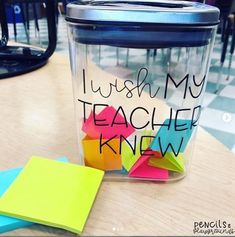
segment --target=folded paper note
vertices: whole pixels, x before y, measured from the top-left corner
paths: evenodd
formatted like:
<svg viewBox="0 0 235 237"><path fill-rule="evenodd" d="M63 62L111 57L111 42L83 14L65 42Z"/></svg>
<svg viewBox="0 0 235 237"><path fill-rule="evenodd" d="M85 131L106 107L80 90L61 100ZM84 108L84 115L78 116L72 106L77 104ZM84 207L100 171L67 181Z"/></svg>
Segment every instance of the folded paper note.
<svg viewBox="0 0 235 237"><path fill-rule="evenodd" d="M95 168L107 171L116 170L121 170L122 168L121 155L119 154L120 146L120 139L103 140L95 139L91 139L87 136L82 140L84 155L85 165Z"/></svg>
<svg viewBox="0 0 235 237"><path fill-rule="evenodd" d="M152 132L153 131L144 131L142 136L146 136L146 137L143 137L142 141L139 141L136 145L131 143L134 143L130 141L129 140L129 144L127 141L123 141L121 145L122 147L122 163L124 168L125 168L128 172L140 157L141 155L141 151L145 151L148 148L151 141L149 137L147 137L147 136L151 136ZM134 152L133 150L134 148Z"/></svg>
<svg viewBox="0 0 235 237"><path fill-rule="evenodd" d="M148 164L151 166L165 169L182 173L185 171L184 159L182 154L179 154L177 157L173 154L175 153L166 153L164 157L160 158L151 157Z"/></svg>
<svg viewBox="0 0 235 237"><path fill-rule="evenodd" d="M29 226L33 224L32 222L25 221L18 219L1 215L0 216L0 233L3 233L9 231L14 230L18 228L21 228ZM0 197L2 196L11 185L17 177L22 170L24 168L14 168L16 169L12 169L0 172ZM57 160L63 162L68 162L68 159L64 157L62 157L57 159Z"/></svg>
<svg viewBox="0 0 235 237"><path fill-rule="evenodd" d="M175 154L179 152L184 152L184 151L191 136L193 129L192 127L191 129L191 120L182 120L184 119L170 120L168 119L164 121L164 125L161 126L153 141L151 145L152 150L157 151L161 151L162 153L169 152L174 152Z"/></svg>
<svg viewBox="0 0 235 237"><path fill-rule="evenodd" d="M147 178L152 179L156 179L167 180L169 176L168 171L169 170L153 167L149 166L148 163L150 157L148 156L142 155L135 164L130 171L128 175L130 177Z"/></svg>
<svg viewBox="0 0 235 237"><path fill-rule="evenodd" d="M132 134L135 130L131 125L132 124L128 123L125 117L120 114L121 110L120 108L120 112L113 107L111 106L107 106L106 108L102 110L99 114L94 114L92 111L88 118L85 122L82 127L82 130L91 138L95 139L99 139L101 134L102 134L102 139L108 139L116 136L118 139L121 135L126 138Z"/></svg>
<svg viewBox="0 0 235 237"><path fill-rule="evenodd" d="M6 192L5 192L0 200L0 214L6 215L23 219L24 220L61 228L80 234L82 231L91 208L102 180L104 173L103 171L87 167L64 163L47 159L36 157L32 157L32 158L18 176Z"/></svg>
<svg viewBox="0 0 235 237"><path fill-rule="evenodd" d="M94 121L93 112L91 112L89 116L86 120L87 121L83 123L82 130L83 131L89 136L94 139L96 138L100 138L100 132L98 126L95 125Z"/></svg>

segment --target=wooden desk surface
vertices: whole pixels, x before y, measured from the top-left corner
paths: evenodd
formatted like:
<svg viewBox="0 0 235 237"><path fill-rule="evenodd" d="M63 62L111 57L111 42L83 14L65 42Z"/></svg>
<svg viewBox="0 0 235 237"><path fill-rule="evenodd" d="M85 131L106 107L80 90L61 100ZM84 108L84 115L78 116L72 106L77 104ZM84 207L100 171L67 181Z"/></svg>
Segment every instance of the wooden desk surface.
<svg viewBox="0 0 235 237"><path fill-rule="evenodd" d="M122 182L103 182L85 228L83 235L193 235L194 221L214 221L219 220L226 221L235 229L235 156L220 143L202 129L199 129L190 175L183 180L173 183L165 183L138 182L134 183ZM0 155L0 166L1 170L25 165L32 155L37 155L54 158L61 156L66 156L73 162L77 162L76 134L73 107L72 88L69 63L62 55L55 54L46 66L34 72L17 77L0 81ZM68 235L65 231L38 225L34 225L30 228L17 230L6 234L13 236L40 235L38 236Z"/></svg>

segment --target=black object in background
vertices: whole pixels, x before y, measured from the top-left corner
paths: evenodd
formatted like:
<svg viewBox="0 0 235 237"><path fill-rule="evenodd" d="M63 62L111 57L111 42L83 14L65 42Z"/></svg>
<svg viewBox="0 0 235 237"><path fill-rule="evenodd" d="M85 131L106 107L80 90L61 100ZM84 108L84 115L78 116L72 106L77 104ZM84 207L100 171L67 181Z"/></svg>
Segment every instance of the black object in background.
<svg viewBox="0 0 235 237"><path fill-rule="evenodd" d="M2 32L2 37L0 43L0 79L6 78L26 73L32 71L41 67L46 64L46 63L49 58L53 53L55 51L57 39L55 1L53 0L11 0L3 1L5 0L0 0L0 17ZM10 4L28 2L44 2L46 5L46 12L48 31L48 46L46 50L41 50L28 46L23 47L21 46L7 46L9 36L8 35L8 27L6 17L5 6L6 2Z"/></svg>

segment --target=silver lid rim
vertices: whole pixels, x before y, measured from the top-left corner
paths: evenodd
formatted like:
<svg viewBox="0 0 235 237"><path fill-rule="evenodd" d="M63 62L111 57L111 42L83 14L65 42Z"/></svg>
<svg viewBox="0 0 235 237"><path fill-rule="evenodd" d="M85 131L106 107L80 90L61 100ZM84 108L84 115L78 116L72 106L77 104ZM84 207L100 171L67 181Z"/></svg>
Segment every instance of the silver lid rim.
<svg viewBox="0 0 235 237"><path fill-rule="evenodd" d="M215 7L206 5L204 4L187 2L183 1L177 1L177 3L186 5L184 6L186 7L178 8L152 7L146 6L134 8L129 6L126 8L119 6L114 6L86 5L82 5L71 3L67 5L67 14L66 18L68 21L99 22L123 23L127 22L134 23L170 24L189 25L217 25L219 21L219 9ZM166 2L172 3L172 1L164 1L165 4ZM157 1L162 3L163 1ZM128 2L133 2L129 0Z"/></svg>

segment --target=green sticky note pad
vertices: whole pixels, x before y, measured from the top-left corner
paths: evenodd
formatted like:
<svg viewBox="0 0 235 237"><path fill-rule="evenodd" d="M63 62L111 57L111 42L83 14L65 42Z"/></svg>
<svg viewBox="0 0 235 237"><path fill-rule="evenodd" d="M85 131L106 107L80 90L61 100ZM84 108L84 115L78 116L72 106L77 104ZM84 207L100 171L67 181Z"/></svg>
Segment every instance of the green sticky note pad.
<svg viewBox="0 0 235 237"><path fill-rule="evenodd" d="M1 214L37 223L60 228L79 234L81 233L83 229L101 183L104 173L103 171L87 167L55 161L38 157L32 157L31 159L19 175L14 182L4 194L0 200L0 214Z"/></svg>

